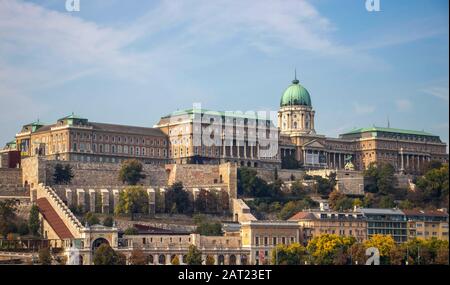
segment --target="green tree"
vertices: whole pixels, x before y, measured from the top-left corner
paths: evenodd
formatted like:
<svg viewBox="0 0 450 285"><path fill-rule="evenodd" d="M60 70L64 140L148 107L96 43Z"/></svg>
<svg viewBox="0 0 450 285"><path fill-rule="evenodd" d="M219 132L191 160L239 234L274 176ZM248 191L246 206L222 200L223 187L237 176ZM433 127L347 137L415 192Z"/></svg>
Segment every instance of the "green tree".
<svg viewBox="0 0 450 285"><path fill-rule="evenodd" d="M449 191L449 173L448 164L444 164L441 168L437 169L432 169L427 172L424 176L419 178L416 184L418 189L417 191L421 192L422 203L425 205L431 204L435 207L448 207L447 199L448 201Z"/></svg>
<svg viewBox="0 0 450 285"><path fill-rule="evenodd" d="M189 265L201 265L203 261L202 258L202 254L200 250L195 246L194 245L190 245L189 248L186 258L186 263Z"/></svg>
<svg viewBox="0 0 450 285"><path fill-rule="evenodd" d="M222 235L222 224L218 222L211 223L207 222L201 222L201 223L197 225L196 232L197 233L204 236L218 236Z"/></svg>
<svg viewBox="0 0 450 285"><path fill-rule="evenodd" d="M103 221L103 225L107 227L112 227L114 224L114 218L112 216L108 216L106 217L105 217Z"/></svg>
<svg viewBox="0 0 450 285"><path fill-rule="evenodd" d="M127 160L122 163L121 168L119 172L119 179L120 181L129 185L136 185L140 180L145 178L147 176L142 173L143 171L143 166L141 162L135 159L130 159L132 160Z"/></svg>
<svg viewBox="0 0 450 285"><path fill-rule="evenodd" d="M298 180L293 183L292 182L291 189L290 189L292 194L297 197L301 199L303 199L307 194L306 188L300 180Z"/></svg>
<svg viewBox="0 0 450 285"><path fill-rule="evenodd" d="M148 195L146 191L142 187L138 186L129 186L121 192L119 198L119 202L115 209L115 215L124 214L128 214L131 216L131 220L134 220L134 215L139 213L144 214L148 214Z"/></svg>
<svg viewBox="0 0 450 285"><path fill-rule="evenodd" d="M282 158L281 164L281 168L284 169L298 169L299 167L299 163L296 159L294 155L287 155Z"/></svg>
<svg viewBox="0 0 450 285"><path fill-rule="evenodd" d="M70 184L74 176L73 173L72 167L68 164L67 163L64 167L63 165L58 163L54 167L53 182L58 185L61 184Z"/></svg>
<svg viewBox="0 0 450 285"><path fill-rule="evenodd" d="M39 232L40 227L39 212L37 205L33 205L30 210L28 224L29 231L30 231L32 235L37 236Z"/></svg>
<svg viewBox="0 0 450 285"><path fill-rule="evenodd" d="M192 200L189 193L185 191L182 182L177 182L167 189L165 197L166 209L167 210L173 213L187 214L192 212L193 206Z"/></svg>
<svg viewBox="0 0 450 285"><path fill-rule="evenodd" d="M127 227L129 228L125 229L124 234L127 235L137 235L139 232L137 228L133 227Z"/></svg>
<svg viewBox="0 0 450 285"><path fill-rule="evenodd" d="M87 212L84 217L82 221L84 223L86 223L91 226L100 224L100 221L98 217L95 213L89 212Z"/></svg>
<svg viewBox="0 0 450 285"><path fill-rule="evenodd" d="M126 259L123 255L116 252L107 244L106 243L101 245L96 249L94 253L93 260L94 265L125 265L126 263Z"/></svg>
<svg viewBox="0 0 450 285"><path fill-rule="evenodd" d="M18 231L17 230L13 222L16 216L17 207L17 203L15 200L9 199L4 201L0 201L0 237L5 236L9 233Z"/></svg>
<svg viewBox="0 0 450 285"><path fill-rule="evenodd" d="M246 197L270 197L271 193L269 185L264 180L257 176L257 170L246 167L242 167L238 169L237 178L237 182L238 194L242 195Z"/></svg>
<svg viewBox="0 0 450 285"><path fill-rule="evenodd" d="M41 248L38 253L39 261L40 264L43 265L51 265L52 261L51 253L49 248Z"/></svg>

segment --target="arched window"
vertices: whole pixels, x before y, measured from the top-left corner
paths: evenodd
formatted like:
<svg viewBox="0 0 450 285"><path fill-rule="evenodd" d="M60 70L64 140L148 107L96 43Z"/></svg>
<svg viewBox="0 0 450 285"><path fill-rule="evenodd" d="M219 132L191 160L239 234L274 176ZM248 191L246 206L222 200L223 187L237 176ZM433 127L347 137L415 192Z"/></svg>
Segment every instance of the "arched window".
<svg viewBox="0 0 450 285"><path fill-rule="evenodd" d="M166 259L165 255L161 254L161 256L160 254L158 260L159 264L166 264Z"/></svg>

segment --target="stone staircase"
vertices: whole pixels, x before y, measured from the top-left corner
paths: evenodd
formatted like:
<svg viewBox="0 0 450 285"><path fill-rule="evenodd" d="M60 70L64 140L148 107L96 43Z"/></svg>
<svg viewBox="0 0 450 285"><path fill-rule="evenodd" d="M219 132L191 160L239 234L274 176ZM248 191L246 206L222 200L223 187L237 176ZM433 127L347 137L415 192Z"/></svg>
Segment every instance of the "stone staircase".
<svg viewBox="0 0 450 285"><path fill-rule="evenodd" d="M33 202L37 202L38 206L41 205L42 209L42 213L45 218L45 214L47 214L48 219L47 221L50 225L56 231L55 227L62 228L57 218L55 218L53 214L56 214L63 224L74 238L80 238L84 229L83 225L81 223L51 187L40 184L32 191L31 198Z"/></svg>

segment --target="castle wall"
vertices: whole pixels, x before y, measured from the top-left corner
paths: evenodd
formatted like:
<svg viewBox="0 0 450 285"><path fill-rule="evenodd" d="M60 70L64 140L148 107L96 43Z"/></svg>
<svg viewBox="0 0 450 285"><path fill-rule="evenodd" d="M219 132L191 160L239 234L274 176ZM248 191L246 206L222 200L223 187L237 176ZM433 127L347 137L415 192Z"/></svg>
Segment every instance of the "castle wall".
<svg viewBox="0 0 450 285"><path fill-rule="evenodd" d="M295 180L300 179L302 179L305 173L303 170L287 169L279 169L277 170L278 174L278 178L282 180L283 181L291 181L292 176L294 176ZM270 169L258 168L257 171L257 175L268 182L274 181L275 179L275 171L274 169Z"/></svg>

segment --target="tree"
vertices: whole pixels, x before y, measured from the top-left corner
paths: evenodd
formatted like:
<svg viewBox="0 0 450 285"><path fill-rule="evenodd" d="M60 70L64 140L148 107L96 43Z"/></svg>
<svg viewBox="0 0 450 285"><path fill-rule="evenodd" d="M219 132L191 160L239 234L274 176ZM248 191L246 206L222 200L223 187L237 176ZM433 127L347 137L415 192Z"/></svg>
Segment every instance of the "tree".
<svg viewBox="0 0 450 285"><path fill-rule="evenodd" d="M0 201L0 237L2 236L6 236L7 234L12 232L16 232L15 225L12 221L15 219L17 208L17 201L10 199L4 201Z"/></svg>
<svg viewBox="0 0 450 285"><path fill-rule="evenodd" d="M180 265L180 261L178 255L175 255L171 261L171 264L174 265Z"/></svg>
<svg viewBox="0 0 450 285"><path fill-rule="evenodd" d="M215 265L215 258L211 255L207 255L206 258L205 264L208 265Z"/></svg>
<svg viewBox="0 0 450 285"><path fill-rule="evenodd" d="M205 222L201 222L201 223L197 225L196 232L197 233L204 236L218 236L222 235L222 224L218 222L213 223Z"/></svg>
<svg viewBox="0 0 450 285"><path fill-rule="evenodd" d="M128 214L131 216L131 220L134 220L134 214L141 213L148 213L148 195L146 191L142 187L138 186L128 186L124 191L120 193L119 202L115 210L116 215L121 214Z"/></svg>
<svg viewBox="0 0 450 285"><path fill-rule="evenodd" d="M148 259L145 255L142 249L138 248L134 248L131 253L130 257L130 261L129 259L131 265L147 265L148 263Z"/></svg>
<svg viewBox="0 0 450 285"><path fill-rule="evenodd" d="M142 173L143 171L143 167L142 163L135 159L130 159L132 160L127 160L122 163L121 168L119 172L119 179L120 181L129 185L136 185L140 180L145 178L147 176Z"/></svg>
<svg viewBox="0 0 450 285"><path fill-rule="evenodd" d="M304 264L305 259L306 255L306 248L298 243L293 243L289 245L285 245L279 244L273 249L271 253L271 258L272 264L277 265L299 265Z"/></svg>
<svg viewBox="0 0 450 285"><path fill-rule="evenodd" d="M72 167L68 164L64 165L57 163L54 168L53 181L56 184L70 184L70 183L74 176L73 174Z"/></svg>
<svg viewBox="0 0 450 285"><path fill-rule="evenodd" d="M137 235L139 232L137 228L133 227L127 227L129 228L125 229L124 234L127 235Z"/></svg>
<svg viewBox="0 0 450 285"><path fill-rule="evenodd" d="M424 176L419 178L416 183L418 190L415 190L422 193L422 202L424 205L431 204L436 207L448 207L448 203L445 202L448 200L449 190L449 171L448 164L444 164L441 168L437 169L432 169L427 172Z"/></svg>
<svg viewBox="0 0 450 285"><path fill-rule="evenodd" d="M37 236L39 232L40 227L39 214L39 210L37 206L38 205L33 205L30 210L28 224L29 231L30 231L32 235Z"/></svg>
<svg viewBox="0 0 450 285"><path fill-rule="evenodd" d="M187 214L192 212L193 205L192 200L189 193L184 190L184 185L180 182L175 182L166 192L165 197L166 209L173 213Z"/></svg>
<svg viewBox="0 0 450 285"><path fill-rule="evenodd" d="M38 253L39 259L39 263L42 265L51 265L52 261L51 253L49 248L41 248Z"/></svg>
<svg viewBox="0 0 450 285"><path fill-rule="evenodd" d="M376 235L372 235L369 239L364 242L364 244L366 248L373 247L377 248L379 250L380 256L380 261L384 264L388 264L389 262L389 257L392 249L394 249L396 245L394 240L391 235L387 235L375 234Z"/></svg>
<svg viewBox="0 0 450 285"><path fill-rule="evenodd" d="M248 197L270 197L271 193L270 189L266 181L257 176L257 170L246 167L242 167L238 169L237 178L237 186L238 194Z"/></svg>
<svg viewBox="0 0 450 285"><path fill-rule="evenodd" d="M121 254L119 254L112 249L108 244L104 243L98 247L94 253L94 255L93 259L94 265L125 265L126 263L126 258Z"/></svg>
<svg viewBox="0 0 450 285"><path fill-rule="evenodd" d="M200 250L194 245L190 245L189 248L186 258L186 263L189 265L201 265L202 263L202 254Z"/></svg>
<svg viewBox="0 0 450 285"><path fill-rule="evenodd" d="M316 264L327 265L335 264L336 258L339 257L338 255L345 253L356 241L354 237L348 237L340 236L333 234L325 234L318 236L314 237L307 245L307 249L313 258Z"/></svg>
<svg viewBox="0 0 450 285"><path fill-rule="evenodd" d="M112 216L108 216L106 217L105 217L103 221L103 225L107 227L112 227L114 224L114 220Z"/></svg>
<svg viewBox="0 0 450 285"><path fill-rule="evenodd" d="M300 180L298 180L293 183L292 184L290 190L293 195L301 199L302 199L306 196L307 192L305 188Z"/></svg>
<svg viewBox="0 0 450 285"><path fill-rule="evenodd" d="M281 168L284 169L298 169L299 167L299 163L296 159L294 155L287 155L282 158L281 164Z"/></svg>
<svg viewBox="0 0 450 285"><path fill-rule="evenodd" d="M364 265L366 260L366 250L365 246L361 243L354 243L349 249L348 254L349 252L350 259L352 264Z"/></svg>
<svg viewBox="0 0 450 285"><path fill-rule="evenodd" d="M89 212L87 212L84 217L83 222L86 223L91 226L100 224L100 221L98 217L95 213Z"/></svg>

